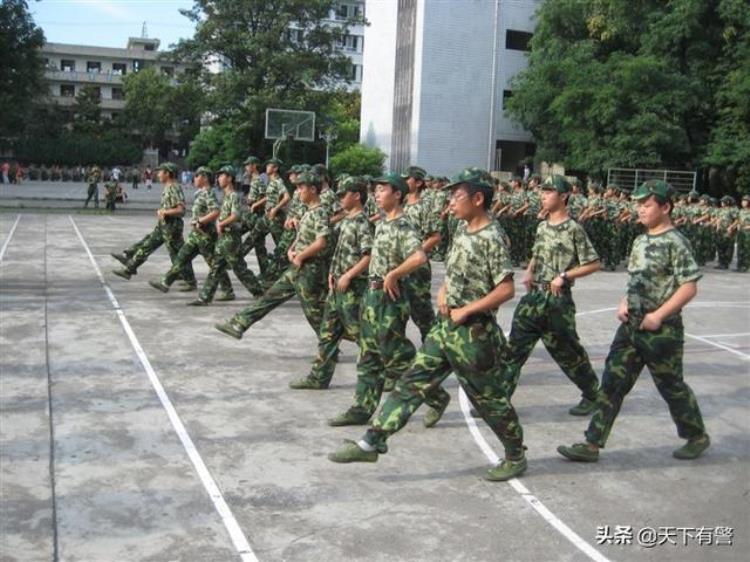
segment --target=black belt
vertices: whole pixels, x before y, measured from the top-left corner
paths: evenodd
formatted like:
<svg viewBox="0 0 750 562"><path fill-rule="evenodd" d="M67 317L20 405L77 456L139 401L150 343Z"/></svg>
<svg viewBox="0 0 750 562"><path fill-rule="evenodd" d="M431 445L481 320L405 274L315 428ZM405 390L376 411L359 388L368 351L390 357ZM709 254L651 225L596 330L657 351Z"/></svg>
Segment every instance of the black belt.
<svg viewBox="0 0 750 562"><path fill-rule="evenodd" d="M384 286L384 283L382 279L371 279L369 283L369 288L372 290L382 290Z"/></svg>

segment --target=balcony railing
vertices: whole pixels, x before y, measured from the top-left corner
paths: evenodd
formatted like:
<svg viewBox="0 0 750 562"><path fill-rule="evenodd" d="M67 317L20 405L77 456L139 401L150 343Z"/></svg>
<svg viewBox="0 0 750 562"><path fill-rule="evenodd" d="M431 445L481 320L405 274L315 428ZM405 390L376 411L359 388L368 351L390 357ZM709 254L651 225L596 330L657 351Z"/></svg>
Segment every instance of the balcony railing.
<svg viewBox="0 0 750 562"><path fill-rule="evenodd" d="M94 84L122 84L122 74L118 72L99 72L73 71L55 70L49 69L45 71L45 78L52 80L78 82L86 82Z"/></svg>

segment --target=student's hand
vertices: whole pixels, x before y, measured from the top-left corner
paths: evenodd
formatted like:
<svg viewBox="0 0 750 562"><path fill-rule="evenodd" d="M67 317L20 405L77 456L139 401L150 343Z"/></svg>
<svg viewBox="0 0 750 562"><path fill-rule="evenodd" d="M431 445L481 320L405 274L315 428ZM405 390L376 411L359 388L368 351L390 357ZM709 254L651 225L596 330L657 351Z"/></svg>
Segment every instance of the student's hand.
<svg viewBox="0 0 750 562"><path fill-rule="evenodd" d="M220 222L217 222L216 225L216 230L218 235L220 235L224 232L224 228Z"/></svg>
<svg viewBox="0 0 750 562"><path fill-rule="evenodd" d="M442 285L438 293L437 299L438 311L442 316L448 316L450 312L447 304L446 295L446 289L445 285Z"/></svg>
<svg viewBox="0 0 750 562"><path fill-rule="evenodd" d="M163 219L164 215L164 210L162 209L158 209L156 213L158 218L161 219Z"/></svg>
<svg viewBox="0 0 750 562"><path fill-rule="evenodd" d="M560 296L565 285L565 280L558 276L553 279L550 284L550 292L555 296Z"/></svg>
<svg viewBox="0 0 750 562"><path fill-rule="evenodd" d="M287 257L289 262L292 263L293 263L294 259L295 259L296 253L293 248L290 248L287 252Z"/></svg>
<svg viewBox="0 0 750 562"><path fill-rule="evenodd" d="M288 219L286 219L283 225L283 228L287 230L291 230L293 228L292 223L292 219L290 218Z"/></svg>
<svg viewBox="0 0 750 562"><path fill-rule="evenodd" d="M299 270L302 266L304 262L305 261L295 254L294 258L291 261L292 265L297 269Z"/></svg>
<svg viewBox="0 0 750 562"><path fill-rule="evenodd" d="M328 286L329 290L333 290L334 288L334 279L332 275L330 273L328 276Z"/></svg>
<svg viewBox="0 0 750 562"><path fill-rule="evenodd" d="M639 328L645 331L655 331L659 329L662 324L662 320L660 316L654 312L650 312L645 315L643 319Z"/></svg>
<svg viewBox="0 0 750 562"><path fill-rule="evenodd" d="M530 292L532 288L533 284L533 275L527 270L525 270L522 276L522 283L525 287L527 292Z"/></svg>
<svg viewBox="0 0 750 562"><path fill-rule="evenodd" d="M618 307L617 314L617 319L622 323L627 323L629 319L629 315L627 303L626 299L622 299Z"/></svg>
<svg viewBox="0 0 750 562"><path fill-rule="evenodd" d="M338 292L343 293L347 291L350 285L351 280L348 275L344 274L337 280L336 288Z"/></svg>
<svg viewBox="0 0 750 562"><path fill-rule="evenodd" d="M460 308L450 309L449 312L451 320L454 325L460 325L465 322L469 315L466 311L465 306Z"/></svg>
<svg viewBox="0 0 750 562"><path fill-rule="evenodd" d="M392 300L397 300L400 296L400 290L396 276L392 275L392 272L390 272L383 278L383 288L385 292L389 295Z"/></svg>
<svg viewBox="0 0 750 562"><path fill-rule="evenodd" d="M272 220L275 219L276 215L277 215L278 211L276 208L272 208L272 209L268 211L268 218Z"/></svg>

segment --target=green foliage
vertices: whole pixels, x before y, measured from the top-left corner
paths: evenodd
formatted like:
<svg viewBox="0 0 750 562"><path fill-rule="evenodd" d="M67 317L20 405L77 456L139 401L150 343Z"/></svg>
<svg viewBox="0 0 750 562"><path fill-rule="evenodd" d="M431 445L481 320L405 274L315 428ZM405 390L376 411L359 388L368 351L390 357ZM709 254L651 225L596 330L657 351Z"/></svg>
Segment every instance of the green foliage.
<svg viewBox="0 0 750 562"><path fill-rule="evenodd" d="M194 138L186 162L191 167L208 166L214 170L226 163L240 163L246 158L246 154L240 148L242 143L237 141L237 131L227 123L215 125L204 129Z"/></svg>
<svg viewBox="0 0 750 562"><path fill-rule="evenodd" d="M3 0L0 4L0 51L1 55L0 72L0 109L0 144L6 144L9 138L21 131L31 109L35 98L45 91L42 83L43 75L43 60L39 51L44 43L44 33L34 23L28 11L28 2L21 0Z"/></svg>
<svg viewBox="0 0 750 562"><path fill-rule="evenodd" d="M674 0L668 3L655 0L546 0L540 8L527 70L519 74L511 85L515 95L508 102L508 114L532 132L537 142L537 157L563 163L568 167L600 174L610 167L672 167L694 169L705 163L738 162L742 155L747 163L747 144L737 142L737 125L743 118L747 136L748 56L737 49L740 44L747 45L748 17L747 3L742 0Z"/></svg>
<svg viewBox="0 0 750 562"><path fill-rule="evenodd" d="M330 167L334 176L343 173L348 173L354 175L367 175L378 176L383 173L383 166L386 156L379 148L372 148L359 144L354 144L333 156L330 161Z"/></svg>
<svg viewBox="0 0 750 562"><path fill-rule="evenodd" d="M16 157L20 160L30 162L73 166L74 165L90 165L94 164L103 165L128 164L139 162L142 156L142 150L139 145L122 135L121 131L113 129L106 132L98 137L86 132L72 131L64 131L58 138L48 137L40 137L36 138L26 137L22 138L15 146Z"/></svg>
<svg viewBox="0 0 750 562"><path fill-rule="evenodd" d="M93 86L84 86L78 93L74 107L74 113L73 130L80 133L94 135L98 134L101 130L101 112L100 95Z"/></svg>

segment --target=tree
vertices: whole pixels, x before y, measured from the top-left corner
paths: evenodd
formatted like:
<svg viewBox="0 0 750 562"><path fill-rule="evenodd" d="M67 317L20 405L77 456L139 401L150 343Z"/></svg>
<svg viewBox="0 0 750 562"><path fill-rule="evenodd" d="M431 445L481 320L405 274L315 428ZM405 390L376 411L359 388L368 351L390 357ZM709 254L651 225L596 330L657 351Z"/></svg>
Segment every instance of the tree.
<svg viewBox="0 0 750 562"><path fill-rule="evenodd" d="M715 100L726 69L716 61L725 61L724 24L721 6L730 3L741 4L743 0L675 0L668 2L653 0L547 0L540 8L527 69L514 80L512 87L514 94L508 103L508 114L534 133L539 158L565 163L569 167L601 175L608 167L672 167L696 169L703 163L708 152L712 129L718 116Z"/></svg>
<svg viewBox="0 0 750 562"><path fill-rule="evenodd" d="M28 10L28 2L21 0L3 0L0 4L0 82L0 107L4 108L0 113L0 143L7 142L8 137L14 137L22 129L32 108L34 100L40 93L45 91L42 83L43 77L43 60L39 52L45 41L42 30L34 24Z"/></svg>
<svg viewBox="0 0 750 562"><path fill-rule="evenodd" d="M123 84L125 96L125 115L133 130L142 140L144 147L160 147L164 145L167 133L171 130L173 119L172 109L170 105L172 99L170 78L153 67L147 67L138 72L127 75L123 78Z"/></svg>
<svg viewBox="0 0 750 562"><path fill-rule="evenodd" d="M361 144L354 144L333 156L330 162L331 169L335 175L342 173L348 173L354 175L365 175L378 176L383 173L383 167L386 155L380 149L367 147Z"/></svg>
<svg viewBox="0 0 750 562"><path fill-rule="evenodd" d="M73 129L78 132L97 136L101 131L101 96L98 88L91 86L86 86L81 89L76 97L74 108L74 112Z"/></svg>
<svg viewBox="0 0 750 562"><path fill-rule="evenodd" d="M174 54L201 67L208 60L224 68L220 73L203 72L201 78L214 124L229 124L235 132L236 151L270 154L270 143L264 139L265 110L269 107L312 110L319 114L330 103L331 91L342 84L350 65L348 58L336 51L336 44L346 33L346 29L325 24L334 3L330 0L278 0L272 3L265 0L195 0L193 9L182 13L197 23L196 35L191 39L180 41ZM310 147L305 147L303 152L310 153Z"/></svg>

